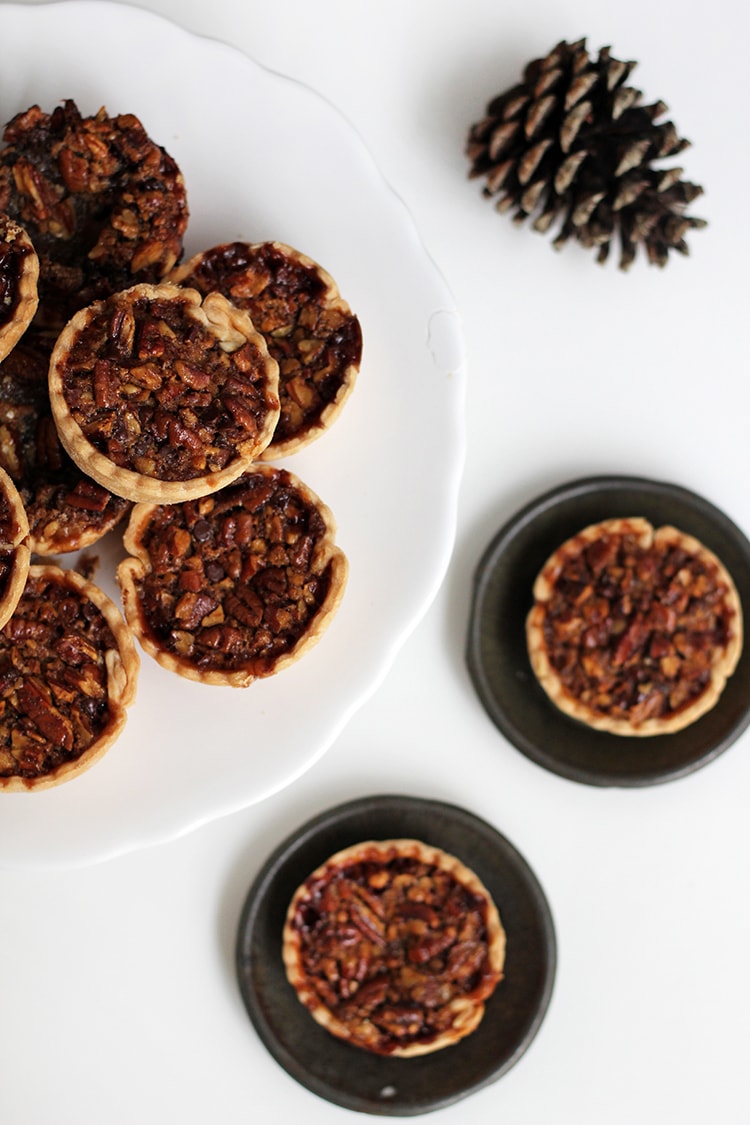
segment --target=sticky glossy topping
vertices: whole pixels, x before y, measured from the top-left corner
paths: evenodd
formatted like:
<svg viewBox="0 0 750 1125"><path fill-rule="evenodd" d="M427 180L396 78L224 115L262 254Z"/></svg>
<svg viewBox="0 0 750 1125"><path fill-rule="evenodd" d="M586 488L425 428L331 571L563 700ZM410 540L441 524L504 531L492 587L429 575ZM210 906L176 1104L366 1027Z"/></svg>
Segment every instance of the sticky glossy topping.
<svg viewBox="0 0 750 1125"><path fill-rule="evenodd" d="M351 367L358 367L361 359L362 341L359 321L340 298L332 299L329 291L330 281L316 266L307 264L271 243L251 245L237 242L217 247L204 253L180 283L192 285L204 294L217 289L239 307L248 311L255 326L265 337L271 354L279 363L281 415L273 440L276 445L318 424L323 412L339 393Z"/></svg>
<svg viewBox="0 0 750 1125"><path fill-rule="evenodd" d="M480 1006L496 986L498 975L489 962L486 898L468 889L449 871L411 856L385 857L375 850L370 859L365 852L356 862L328 865L306 881L295 904L291 925L299 936L301 964L306 984L346 1030L348 1040L380 1055L416 1043L428 1044L452 1028L456 1019L456 1001L470 1000Z"/></svg>
<svg viewBox="0 0 750 1125"><path fill-rule="evenodd" d="M97 606L63 577L58 582L47 577L31 576L13 616L0 633L0 777L38 778L81 756L108 726L109 712L105 650L117 647L108 623Z"/></svg>
<svg viewBox="0 0 750 1125"><path fill-rule="evenodd" d="M24 261L33 251L25 241L18 240L6 216L0 215L0 328L14 318L20 297L19 284L24 266Z"/></svg>
<svg viewBox="0 0 750 1125"><path fill-rule="evenodd" d="M278 400L269 388L268 361L260 337L242 338L227 344L195 317L187 293L174 289L172 298L142 295L142 291L161 293L161 288L137 287L91 307L67 351L57 361L66 406L90 443L118 467L164 481L186 481L220 471L238 458L238 450L257 440Z"/></svg>
<svg viewBox="0 0 750 1125"><path fill-rule="evenodd" d="M687 552L676 538L644 549L632 534L604 534L567 558L545 605L544 636L549 660L568 693L598 713L639 723L647 719L672 715L684 709L706 690L717 654L725 649L733 630L733 612L727 608L727 586L715 564Z"/></svg>
<svg viewBox="0 0 750 1125"><path fill-rule="evenodd" d="M327 552L321 558L320 545L329 531L318 510L282 469L264 473L249 473L217 494L194 501L156 507L143 532L142 545L148 553L151 569L137 584L143 625L161 648L198 669L247 670L260 677L274 670L279 657L293 649L325 603L332 581Z"/></svg>

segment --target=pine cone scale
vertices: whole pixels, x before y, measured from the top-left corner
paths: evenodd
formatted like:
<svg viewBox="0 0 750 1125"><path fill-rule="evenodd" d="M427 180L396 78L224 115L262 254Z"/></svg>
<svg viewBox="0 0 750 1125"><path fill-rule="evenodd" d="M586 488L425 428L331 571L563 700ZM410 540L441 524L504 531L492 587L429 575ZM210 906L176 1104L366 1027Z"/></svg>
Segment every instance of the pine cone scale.
<svg viewBox="0 0 750 1125"><path fill-rule="evenodd" d="M528 184L538 167L545 153L553 143L551 138L546 138L535 145L527 151L518 165L518 180L523 185Z"/></svg>
<svg viewBox="0 0 750 1125"><path fill-rule="evenodd" d="M527 140L532 140L552 112L556 104L557 100L554 96L550 95L536 100L527 115L524 126L524 130Z"/></svg>
<svg viewBox="0 0 750 1125"><path fill-rule="evenodd" d="M632 87L621 87L615 94L612 104L612 119L617 120L641 98L641 92Z"/></svg>
<svg viewBox="0 0 750 1125"><path fill-rule="evenodd" d="M619 178L633 169L641 166L647 153L651 148L651 141L648 137L647 139L630 144L627 148L623 149L617 166L614 171L614 176Z"/></svg>
<svg viewBox="0 0 750 1125"><path fill-rule="evenodd" d="M592 107L588 100L580 103L569 112L563 122L559 135L559 142L563 153L567 154L575 142L582 127L591 113Z"/></svg>
<svg viewBox="0 0 750 1125"><path fill-rule="evenodd" d="M490 160L495 161L504 154L514 141L521 128L520 122L515 121L511 121L502 124L493 130L488 150Z"/></svg>
<svg viewBox="0 0 750 1125"><path fill-rule="evenodd" d="M497 166L490 174L487 179L487 183L485 189L485 194L492 195L499 191L503 186L504 182L512 170L515 162L512 159L505 162Z"/></svg>
<svg viewBox="0 0 750 1125"><path fill-rule="evenodd" d="M578 76L573 82L568 91L565 97L564 104L564 108L566 112L575 106L580 100L586 96L598 80L598 74L591 72L587 74Z"/></svg>
<svg viewBox="0 0 750 1125"><path fill-rule="evenodd" d="M555 192L560 196L564 195L572 183L581 165L588 155L587 149L581 149L567 157L561 165L555 176L553 183Z"/></svg>

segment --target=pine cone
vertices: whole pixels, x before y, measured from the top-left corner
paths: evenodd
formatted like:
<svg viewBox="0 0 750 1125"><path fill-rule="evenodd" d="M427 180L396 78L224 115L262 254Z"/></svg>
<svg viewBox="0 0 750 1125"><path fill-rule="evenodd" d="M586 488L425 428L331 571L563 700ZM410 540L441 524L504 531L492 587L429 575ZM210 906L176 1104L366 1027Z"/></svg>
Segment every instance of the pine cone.
<svg viewBox="0 0 750 1125"><path fill-rule="evenodd" d="M600 50L597 60L590 58L583 39L575 43L560 42L546 57L527 64L521 83L490 101L485 118L471 127L466 152L471 163L470 178L485 177L484 195L497 198L496 207L502 212L515 208L516 223L533 216L533 229L545 233L559 220L559 231L552 244L558 249L573 237L587 247L598 247L597 261L606 261L613 237L620 235L620 267L628 269L641 242L650 262L663 267L671 249L687 254L686 231L705 226L705 221L683 214L687 205L703 192L701 187L681 180L682 168L658 169L651 162L683 151L690 143L679 137L672 122L655 123L668 109L662 101L648 106L640 105L641 92L625 84L636 63L614 60L607 47Z"/></svg>

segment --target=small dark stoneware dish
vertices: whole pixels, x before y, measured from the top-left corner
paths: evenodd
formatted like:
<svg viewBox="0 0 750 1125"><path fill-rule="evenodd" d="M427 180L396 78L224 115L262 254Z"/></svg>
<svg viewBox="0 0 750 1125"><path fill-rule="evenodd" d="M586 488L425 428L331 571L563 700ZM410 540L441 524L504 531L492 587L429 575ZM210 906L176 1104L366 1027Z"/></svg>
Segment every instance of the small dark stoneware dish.
<svg viewBox="0 0 750 1125"><path fill-rule="evenodd" d="M597 786L638 787L678 779L711 762L737 739L750 722L750 646L746 643L738 665L715 707L691 726L673 734L639 738L599 732L562 714L550 701L532 673L526 647L525 620L533 602L532 587L537 574L553 550L587 525L612 517L642 516L658 527L667 523L698 538L720 558L731 574L739 592L747 629L750 612L750 543L737 526L707 500L679 486L634 477L604 476L572 481L542 495L519 511L493 538L482 557L476 573L470 617L467 653L468 670L484 707L503 735L532 761L568 779Z"/></svg>
<svg viewBox="0 0 750 1125"><path fill-rule="evenodd" d="M533 872L512 845L487 823L458 807L436 801L385 795L351 801L317 816L284 841L268 859L250 889L239 923L236 958L239 986L247 1011L263 1043L281 1066L301 1084L329 1102L357 1111L378 1115L413 1116L449 1105L496 1080L519 1060L534 1039L550 1002L556 963L555 931L546 898ZM281 955L282 933L287 907L295 890L312 871L338 850L366 839L417 838L455 855L478 874L497 904L507 935L506 974L487 1003L484 1017L477 1030L457 1044L428 1055L405 1059L376 1056L337 1039L314 1021L287 982Z"/></svg>

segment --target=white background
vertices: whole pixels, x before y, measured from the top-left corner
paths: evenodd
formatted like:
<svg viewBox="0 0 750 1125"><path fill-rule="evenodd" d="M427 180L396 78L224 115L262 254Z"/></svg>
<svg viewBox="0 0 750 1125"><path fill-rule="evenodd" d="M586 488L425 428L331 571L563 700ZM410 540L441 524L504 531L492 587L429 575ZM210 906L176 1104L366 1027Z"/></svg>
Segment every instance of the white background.
<svg viewBox="0 0 750 1125"><path fill-rule="evenodd" d="M534 495L572 477L609 472L639 474L679 483L704 495L750 532L747 443L748 373L746 9L736 0L718 0L697 14L672 0L660 3L529 0L513 7L490 0L276 0L272 5L254 0L154 0L146 6L193 31L231 43L266 65L307 82L334 102L360 131L382 171L408 206L462 313L468 353L467 449L454 556L442 590L380 687L320 762L289 788L262 803L167 844L90 867L55 872L0 870L0 1121L5 1125L95 1125L239 1123L273 1114L313 1125L357 1118L299 1087L268 1055L245 1016L232 970L235 928L246 890L269 851L307 816L353 796L396 791L451 800L486 818L521 849L546 889L558 930L559 966L551 1008L528 1054L494 1086L432 1116L444 1123L539 1125L748 1123L746 1061L750 1042L750 908L748 904L750 734L708 767L685 780L644 790L605 791L569 783L534 766L502 739L479 706L462 661L471 582L476 560L500 523ZM659 271L640 262L624 275L573 246L555 255L546 239L497 215L466 178L465 133L491 96L516 81L524 63L564 39L585 36L593 50L608 43L616 57L640 61L633 79L648 101L664 99L680 132L694 142L679 163L707 193L690 208L711 224L690 238L692 254Z"/></svg>

